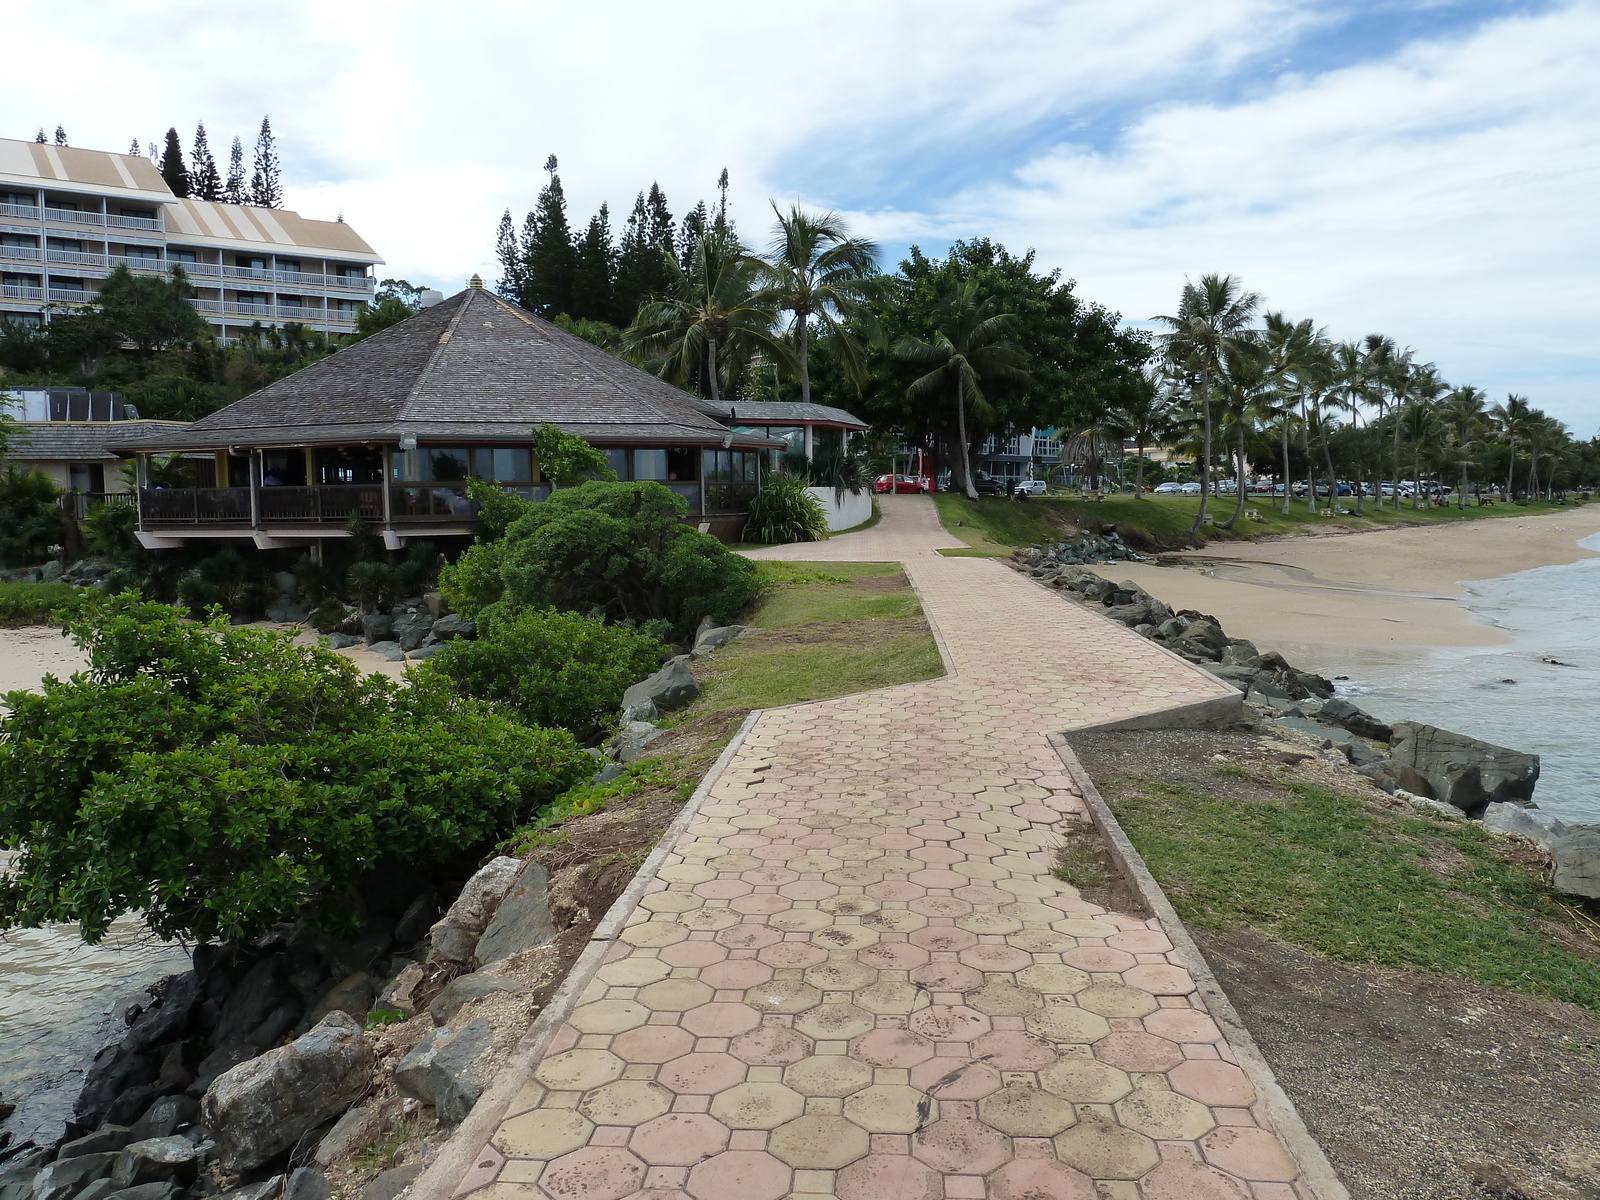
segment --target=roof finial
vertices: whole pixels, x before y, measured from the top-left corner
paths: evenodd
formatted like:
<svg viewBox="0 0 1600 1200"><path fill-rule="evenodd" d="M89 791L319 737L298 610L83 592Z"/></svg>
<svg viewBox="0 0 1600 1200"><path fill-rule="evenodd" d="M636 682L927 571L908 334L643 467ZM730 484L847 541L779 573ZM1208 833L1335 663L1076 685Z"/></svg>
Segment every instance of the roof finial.
<svg viewBox="0 0 1600 1200"><path fill-rule="evenodd" d="M481 290L484 286L483 281L479 275L475 274L470 278L468 283L469 289L477 289Z"/></svg>

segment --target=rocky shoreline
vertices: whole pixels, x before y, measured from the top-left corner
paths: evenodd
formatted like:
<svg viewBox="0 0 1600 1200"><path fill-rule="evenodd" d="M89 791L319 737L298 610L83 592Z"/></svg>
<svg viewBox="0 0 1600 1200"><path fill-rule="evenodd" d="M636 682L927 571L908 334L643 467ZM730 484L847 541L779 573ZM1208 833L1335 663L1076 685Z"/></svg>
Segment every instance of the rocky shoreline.
<svg viewBox="0 0 1600 1200"><path fill-rule="evenodd" d="M1342 757L1383 791L1442 816L1479 822L1487 830L1532 841L1550 857L1550 880L1556 889L1589 899L1600 898L1600 825L1568 826L1536 805L1533 798L1540 758L1432 726L1406 721L1385 724L1338 695L1333 681L1296 668L1275 651L1262 652L1249 640L1230 638L1216 618L1194 610L1175 611L1131 582L1116 583L1088 569L1087 565L1139 560L1114 532L1107 535L1090 534L1012 553L1013 568L1088 605L1227 682L1255 702L1281 728L1294 731Z"/></svg>

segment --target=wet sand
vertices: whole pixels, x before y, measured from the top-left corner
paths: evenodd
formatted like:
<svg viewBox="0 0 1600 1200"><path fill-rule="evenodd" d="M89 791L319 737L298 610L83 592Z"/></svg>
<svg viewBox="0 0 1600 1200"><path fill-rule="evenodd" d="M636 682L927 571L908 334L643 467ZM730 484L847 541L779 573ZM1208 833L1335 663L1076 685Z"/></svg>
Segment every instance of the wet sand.
<svg viewBox="0 0 1600 1200"><path fill-rule="evenodd" d="M1122 564L1106 571L1118 580L1129 579L1175 608L1192 608L1216 616L1231 635L1250 638L1263 648L1285 649L1313 644L1365 649L1496 646L1512 641L1506 632L1478 618L1466 606L1466 583L1594 557L1578 540L1600 533L1600 504L1561 513L1523 518L1509 517L1325 536L1302 536L1188 552L1168 558L1169 565Z"/></svg>

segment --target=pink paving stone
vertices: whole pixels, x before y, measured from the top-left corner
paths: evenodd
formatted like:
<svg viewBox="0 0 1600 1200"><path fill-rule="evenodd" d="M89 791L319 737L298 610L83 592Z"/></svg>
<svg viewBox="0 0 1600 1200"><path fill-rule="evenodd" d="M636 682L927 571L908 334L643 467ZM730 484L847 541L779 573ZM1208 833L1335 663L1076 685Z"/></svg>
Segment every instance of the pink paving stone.
<svg viewBox="0 0 1600 1200"><path fill-rule="evenodd" d="M956 962L936 961L914 969L910 973L910 981L933 992L965 992L982 986L984 982L983 974L974 968Z"/></svg>
<svg viewBox="0 0 1600 1200"><path fill-rule="evenodd" d="M1250 1181L1289 1183L1299 1175L1298 1169L1277 1138L1267 1130L1255 1127L1222 1127L1214 1130L1201 1139L1199 1145L1207 1161L1219 1168Z"/></svg>
<svg viewBox="0 0 1600 1200"><path fill-rule="evenodd" d="M977 1010L963 1005L935 1004L913 1013L908 1020L909 1027L936 1042L969 1042L991 1031L992 1025L990 1018Z"/></svg>
<svg viewBox="0 0 1600 1200"><path fill-rule="evenodd" d="M1137 966L1137 961L1131 954L1103 946L1091 946L1081 945L1062 953L1062 961L1067 964L1090 972L1124 972Z"/></svg>
<svg viewBox="0 0 1600 1200"><path fill-rule="evenodd" d="M955 918L970 913L973 907L970 902L950 896L923 896L908 903L909 910L928 917Z"/></svg>
<svg viewBox="0 0 1600 1200"><path fill-rule="evenodd" d="M907 852L908 856L926 863L946 866L963 861L969 856L966 852L941 843L921 845Z"/></svg>
<svg viewBox="0 0 1600 1200"><path fill-rule="evenodd" d="M790 1190L791 1170L779 1160L763 1152L729 1150L691 1168L686 1189L698 1200L777 1200Z"/></svg>
<svg viewBox="0 0 1600 1200"><path fill-rule="evenodd" d="M1012 902L1015 898L1012 894L988 885L968 884L955 889L953 893L955 897L973 904L991 904L1002 905Z"/></svg>
<svg viewBox="0 0 1600 1200"><path fill-rule="evenodd" d="M758 893L736 898L729 902L729 907L740 913L767 915L788 910L795 903L787 897L773 893Z"/></svg>
<svg viewBox="0 0 1600 1200"><path fill-rule="evenodd" d="M684 1013L680 1023L694 1035L704 1037L732 1037L753 1029L760 1023L760 1014L754 1009L742 1003L718 1001L699 1006Z"/></svg>
<svg viewBox="0 0 1600 1200"><path fill-rule="evenodd" d="M1003 1070L1039 1070L1050 1066L1056 1062L1059 1056L1055 1048L1044 1040L1020 1031L998 1030L975 1040L972 1047L974 1056Z"/></svg>
<svg viewBox="0 0 1600 1200"><path fill-rule="evenodd" d="M798 878L798 874L790 869L768 865L742 872L740 877L753 884L760 886L775 886L793 884Z"/></svg>
<svg viewBox="0 0 1600 1200"><path fill-rule="evenodd" d="M1174 1090L1206 1104L1236 1107L1247 1107L1255 1102L1255 1093L1243 1071L1235 1065L1218 1060L1187 1060L1172 1068L1168 1075L1169 1081Z"/></svg>
<svg viewBox="0 0 1600 1200"><path fill-rule="evenodd" d="M1184 968L1168 965L1142 964L1122 973L1123 979L1129 985L1156 995L1187 995L1196 989L1190 974Z"/></svg>
<svg viewBox="0 0 1600 1200"><path fill-rule="evenodd" d="M930 1167L909 1155L873 1153L839 1171L835 1180L835 1189L838 1200L943 1200L945 1191L939 1174Z"/></svg>
<svg viewBox="0 0 1600 1200"><path fill-rule="evenodd" d="M867 896L882 901L906 901L918 899L926 895L926 889L916 884L903 880L886 880L866 886L865 892Z"/></svg>
<svg viewBox="0 0 1600 1200"><path fill-rule="evenodd" d="M1011 810L1013 814L1023 819L1037 823L1054 825L1060 818L1060 813L1051 807L1035 802L1029 802L1015 807Z"/></svg>
<svg viewBox="0 0 1600 1200"><path fill-rule="evenodd" d="M676 1026L664 1025L644 1025L620 1034L612 1042L611 1051L626 1062L660 1064L671 1060L689 1052L693 1047L695 1039L692 1034Z"/></svg>
<svg viewBox="0 0 1600 1200"><path fill-rule="evenodd" d="M753 921L748 921L722 930L717 933L715 940L726 947L740 949L758 949L783 940L781 931Z"/></svg>
<svg viewBox="0 0 1600 1200"><path fill-rule="evenodd" d="M988 1063L976 1062L969 1058L938 1056L913 1067L910 1074L911 1085L942 1101L972 1101L981 1099L997 1090L1002 1082L998 1069Z"/></svg>
<svg viewBox="0 0 1600 1200"><path fill-rule="evenodd" d="M921 1129L913 1136L912 1153L933 1168L948 1174L964 1173L986 1174L1011 1159L1009 1139L977 1120L961 1118L943 1118Z"/></svg>
<svg viewBox="0 0 1600 1200"><path fill-rule="evenodd" d="M1180 1047L1174 1043L1147 1033L1127 1032L1113 1032L1094 1044L1094 1054L1097 1059L1122 1070L1138 1072L1159 1072L1168 1071L1184 1061Z"/></svg>
<svg viewBox="0 0 1600 1200"><path fill-rule="evenodd" d="M1003 848L983 838L969 836L950 842L950 850L959 852L963 858L977 857L984 858L996 857L1006 852Z"/></svg>
<svg viewBox="0 0 1600 1200"><path fill-rule="evenodd" d="M1139 1182L1145 1200L1251 1200L1249 1190L1239 1181L1212 1167L1185 1159L1173 1159L1161 1163L1143 1177Z"/></svg>
<svg viewBox="0 0 1600 1200"><path fill-rule="evenodd" d="M870 839L871 844L885 849L910 850L921 847L924 843L922 838L909 833L896 831L880 834Z"/></svg>
<svg viewBox="0 0 1600 1200"><path fill-rule="evenodd" d="M963 950L959 956L960 962L980 971L1010 973L1032 965L1033 959L1030 954L1007 945L986 943Z"/></svg>
<svg viewBox="0 0 1600 1200"><path fill-rule="evenodd" d="M702 967L718 962L727 957L727 949L710 940L687 940L662 949L659 955L661 961L675 967Z"/></svg>
<svg viewBox="0 0 1600 1200"><path fill-rule="evenodd" d="M1117 933L1107 939L1107 946L1133 953L1166 953L1173 950L1172 943L1164 932L1150 930L1131 930Z"/></svg>
<svg viewBox="0 0 1600 1200"><path fill-rule="evenodd" d="M702 969L699 976L701 982L717 990L742 990L765 982L772 977L774 968L768 963L751 959L737 959L715 963Z"/></svg>
<svg viewBox="0 0 1600 1200"><path fill-rule="evenodd" d="M880 970L909 970L927 964L929 955L927 951L909 942L882 941L859 952L856 959L864 965Z"/></svg>
<svg viewBox="0 0 1600 1200"><path fill-rule="evenodd" d="M905 1029L886 1027L876 1029L857 1038L850 1044L850 1055L876 1067L908 1068L921 1064L934 1056L934 1043L921 1035Z"/></svg>
<svg viewBox="0 0 1600 1200"><path fill-rule="evenodd" d="M780 894L793 900L802 900L813 901L825 899L838 893L837 885L820 880L799 880L779 887Z"/></svg>
<svg viewBox="0 0 1600 1200"><path fill-rule="evenodd" d="M1210 1016L1197 1010L1186 1008L1162 1008L1144 1018L1142 1022L1148 1032L1178 1043L1213 1043L1221 1039L1221 1031Z"/></svg>
<svg viewBox="0 0 1600 1200"><path fill-rule="evenodd" d="M962 836L961 831L940 823L926 823L911 829L910 834L925 841L933 841L946 842L953 841Z"/></svg>
<svg viewBox="0 0 1600 1200"><path fill-rule="evenodd" d="M690 1166L727 1148L730 1132L724 1125L705 1114L669 1113L646 1122L633 1131L629 1144L633 1152L648 1164Z"/></svg>
<svg viewBox="0 0 1600 1200"><path fill-rule="evenodd" d="M978 936L968 931L949 926L930 925L921 929L912 931L908 935L907 940L918 947L931 951L961 951L978 944Z"/></svg>
<svg viewBox="0 0 1600 1200"><path fill-rule="evenodd" d="M747 1068L746 1064L728 1054L694 1052L671 1061L661 1067L656 1080L665 1087L680 1094L712 1095L725 1090L743 1081Z"/></svg>
<svg viewBox="0 0 1600 1200"><path fill-rule="evenodd" d="M961 887L968 882L967 876L953 871L929 868L925 870L915 871L908 876L909 880L928 888L956 889Z"/></svg>
<svg viewBox="0 0 1600 1200"><path fill-rule="evenodd" d="M624 1149L611 1147L587 1147L555 1159L547 1166L540 1178L540 1186L553 1197L568 1198L581 1197L585 1200L618 1200L638 1189L645 1175L645 1164Z"/></svg>
<svg viewBox="0 0 1600 1200"><path fill-rule="evenodd" d="M774 1023L767 1024L733 1039L729 1048L731 1054L752 1065L787 1065L799 1061L812 1053L814 1045L810 1038L788 1026Z"/></svg>
<svg viewBox="0 0 1600 1200"><path fill-rule="evenodd" d="M808 942L792 942L786 941L762 949L756 955L760 961L773 967L790 968L803 968L815 965L826 960L828 952Z"/></svg>
<svg viewBox="0 0 1600 1200"><path fill-rule="evenodd" d="M740 879L717 878L694 885L693 891L696 895L709 899L729 899L745 895L753 891L753 884Z"/></svg>
<svg viewBox="0 0 1600 1200"><path fill-rule="evenodd" d="M991 1196L996 1200L1098 1200L1093 1180L1061 1162L1044 1158L1029 1157L1016 1159L995 1171L988 1181Z"/></svg>

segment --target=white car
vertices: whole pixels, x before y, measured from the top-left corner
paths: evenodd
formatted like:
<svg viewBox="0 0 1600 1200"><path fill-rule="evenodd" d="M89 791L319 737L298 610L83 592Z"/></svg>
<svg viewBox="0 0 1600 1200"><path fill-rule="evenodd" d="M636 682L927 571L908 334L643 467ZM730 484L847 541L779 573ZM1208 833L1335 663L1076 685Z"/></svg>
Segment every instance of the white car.
<svg viewBox="0 0 1600 1200"><path fill-rule="evenodd" d="M1163 495L1170 494L1181 494L1185 485L1177 482L1168 481L1157 485L1153 490L1153 494Z"/></svg>
<svg viewBox="0 0 1600 1200"><path fill-rule="evenodd" d="M1180 491L1182 495L1200 495L1202 490L1201 485L1197 482L1189 482L1181 485Z"/></svg>
<svg viewBox="0 0 1600 1200"><path fill-rule="evenodd" d="M1042 480L1033 479L1019 481L1015 486L1016 491L1024 494L1037 496L1046 494L1048 489L1046 482Z"/></svg>

